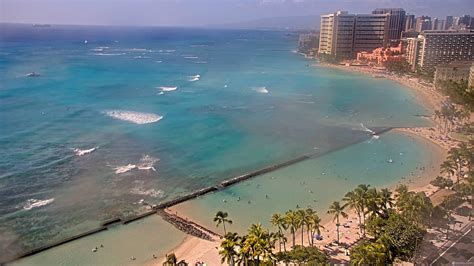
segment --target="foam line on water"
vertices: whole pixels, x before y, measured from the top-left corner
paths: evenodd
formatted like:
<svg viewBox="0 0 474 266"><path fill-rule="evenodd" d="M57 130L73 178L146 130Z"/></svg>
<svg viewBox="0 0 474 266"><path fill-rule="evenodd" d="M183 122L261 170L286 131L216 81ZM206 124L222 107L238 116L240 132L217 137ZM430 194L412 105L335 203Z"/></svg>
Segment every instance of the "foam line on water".
<svg viewBox="0 0 474 266"><path fill-rule="evenodd" d="M169 92L177 90L178 87L176 86L160 86L162 87L157 87L163 92Z"/></svg>
<svg viewBox="0 0 474 266"><path fill-rule="evenodd" d="M189 81L199 81L201 77L198 73L197 75L194 75L189 77Z"/></svg>
<svg viewBox="0 0 474 266"><path fill-rule="evenodd" d="M76 155L78 156L82 156L93 152L100 147L92 147L94 148L86 149L82 150L78 148L74 148L73 150Z"/></svg>
<svg viewBox="0 0 474 266"><path fill-rule="evenodd" d="M49 204L53 202L55 200L54 198L50 198L50 199L41 200L35 199L31 199L27 200L23 207L24 210L30 210L34 208L38 208Z"/></svg>
<svg viewBox="0 0 474 266"><path fill-rule="evenodd" d="M132 111L120 110L110 110L108 111L104 111L104 114L108 116L116 119L125 121L140 125L143 124L154 123L159 121L164 117L159 115L151 113L144 113Z"/></svg>

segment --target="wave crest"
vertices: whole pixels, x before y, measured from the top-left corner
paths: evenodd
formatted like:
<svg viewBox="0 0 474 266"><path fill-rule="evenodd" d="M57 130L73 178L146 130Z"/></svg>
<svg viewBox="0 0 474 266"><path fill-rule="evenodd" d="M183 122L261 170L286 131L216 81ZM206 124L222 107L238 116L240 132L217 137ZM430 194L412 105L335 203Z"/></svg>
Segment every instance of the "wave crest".
<svg viewBox="0 0 474 266"><path fill-rule="evenodd" d="M189 81L199 81L201 76L198 74L196 75L194 75L189 77Z"/></svg>
<svg viewBox="0 0 474 266"><path fill-rule="evenodd" d="M137 166L133 164L129 164L124 166L119 166L115 168L114 169L116 174L122 174L130 171L136 168L137 168Z"/></svg>
<svg viewBox="0 0 474 266"><path fill-rule="evenodd" d="M151 170L156 171L155 167L154 169L154 164L159 161L159 159L148 155L144 155L140 160L139 164L137 166L138 169L141 170Z"/></svg>
<svg viewBox="0 0 474 266"><path fill-rule="evenodd" d="M27 200L23 207L24 210L32 210L30 209L41 207L47 205L51 203L55 200L54 198L50 198L50 199L41 200L35 199L31 199Z"/></svg>
<svg viewBox="0 0 474 266"><path fill-rule="evenodd" d="M261 87L256 87L254 90L259 93L266 94L270 93L269 92L265 86Z"/></svg>
<svg viewBox="0 0 474 266"><path fill-rule="evenodd" d="M92 153L94 151L100 147L92 147L94 148L82 150L78 148L74 148L73 150L76 155L78 156L82 156L86 154Z"/></svg>
<svg viewBox="0 0 474 266"><path fill-rule="evenodd" d="M131 111L117 110L113 110L109 111L105 111L104 113L108 116L117 119L129 122L136 124L143 124L154 123L159 121L164 117L159 115L151 113L143 113Z"/></svg>
<svg viewBox="0 0 474 266"><path fill-rule="evenodd" d="M167 87L163 86L161 87L157 87L163 92L168 92L177 90L177 89L176 85L175 87Z"/></svg>

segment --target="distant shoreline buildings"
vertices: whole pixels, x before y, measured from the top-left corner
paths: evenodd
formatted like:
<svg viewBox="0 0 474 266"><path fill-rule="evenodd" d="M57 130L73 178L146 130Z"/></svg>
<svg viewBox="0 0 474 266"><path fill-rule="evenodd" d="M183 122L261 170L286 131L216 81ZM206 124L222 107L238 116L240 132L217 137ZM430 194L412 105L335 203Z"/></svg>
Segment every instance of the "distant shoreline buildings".
<svg viewBox="0 0 474 266"><path fill-rule="evenodd" d="M370 14L351 14L346 11L339 11L321 16L318 55L322 57L331 57L335 63L342 60L356 60L360 63L382 65L389 60L398 61L406 60L412 71L421 71L429 75L433 75L438 65L440 70L438 77L446 78L451 76L459 81L459 76L463 76L461 80L467 80L467 77L472 76L470 68L462 67L462 72L458 67L453 70L452 62L465 66L473 62L474 50L474 18L469 15L458 17L448 16L444 19L432 18L428 16L421 16L417 17L413 14L407 14L403 8L377 8Z"/></svg>
<svg viewBox="0 0 474 266"><path fill-rule="evenodd" d="M458 61L464 61L469 62L473 60L474 48L474 30L443 30L439 31L433 30L428 30L423 32L417 38L408 38L405 40L407 49L406 58L407 61L413 69L419 68L424 71L433 72L436 66Z"/></svg>

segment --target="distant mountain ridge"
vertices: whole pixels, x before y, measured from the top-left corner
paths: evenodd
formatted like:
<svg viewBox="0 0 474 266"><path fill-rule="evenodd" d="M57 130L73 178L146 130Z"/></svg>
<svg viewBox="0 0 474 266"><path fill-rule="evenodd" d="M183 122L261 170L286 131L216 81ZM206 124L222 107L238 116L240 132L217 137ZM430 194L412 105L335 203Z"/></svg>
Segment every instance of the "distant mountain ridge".
<svg viewBox="0 0 474 266"><path fill-rule="evenodd" d="M320 15L308 15L306 16L300 16L278 17L265 18L246 21L233 23L210 25L207 27L214 28L237 29L260 29L283 30L316 30L319 28L320 20Z"/></svg>

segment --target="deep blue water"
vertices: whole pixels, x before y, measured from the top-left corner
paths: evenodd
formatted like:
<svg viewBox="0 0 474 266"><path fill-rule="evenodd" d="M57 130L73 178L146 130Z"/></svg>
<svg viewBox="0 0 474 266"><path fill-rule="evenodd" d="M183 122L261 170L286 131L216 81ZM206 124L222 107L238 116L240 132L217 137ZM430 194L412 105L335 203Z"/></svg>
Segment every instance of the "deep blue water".
<svg viewBox="0 0 474 266"><path fill-rule="evenodd" d="M392 82L318 67L294 52L297 34L284 32L163 28L54 26L47 28L37 28L27 25L0 24L0 250L6 250L5 256L90 228L107 218L130 215L140 208L139 200L158 203L238 174L315 151L323 152L371 137L360 124L368 127L413 126L427 124L419 115L427 114L411 93ZM162 119L153 123L139 124L111 117L111 113L135 118ZM78 157L74 149L87 150L96 147L93 152ZM130 165L136 168L124 173L117 173L118 167ZM177 87L174 91L161 92L160 87ZM39 77L26 77L31 72L38 73Z"/></svg>

